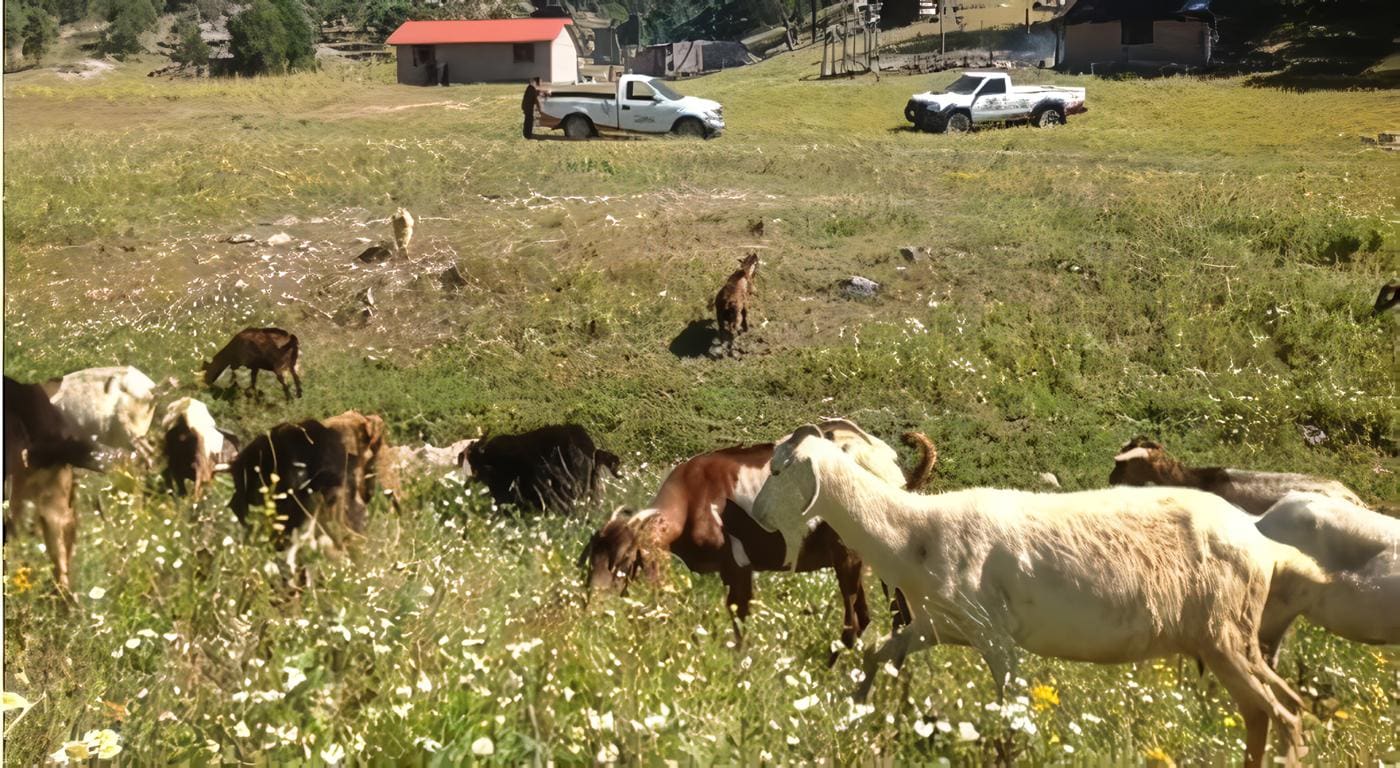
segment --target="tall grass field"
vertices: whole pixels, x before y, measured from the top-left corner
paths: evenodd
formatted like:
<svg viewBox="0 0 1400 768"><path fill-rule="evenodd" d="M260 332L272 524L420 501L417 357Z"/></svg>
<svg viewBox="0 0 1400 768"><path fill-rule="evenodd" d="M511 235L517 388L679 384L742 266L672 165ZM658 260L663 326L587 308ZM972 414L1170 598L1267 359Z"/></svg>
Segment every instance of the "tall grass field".
<svg viewBox="0 0 1400 768"><path fill-rule="evenodd" d="M140 60L76 82L40 69L4 79L4 371L25 382L97 365L133 364L161 383L160 404L188 394L208 402L220 424L248 438L275 424L358 409L384 415L396 445L412 447L574 421L624 459L624 475L572 519L494 507L482 487L441 468L406 473L402 515L376 501L365 543L345 557L302 552L311 584L294 591L285 559L232 519L225 476L199 505L169 495L154 472L129 466L81 477L74 606L56 597L41 539L25 526L7 531L4 561L4 763L20 767L55 762L122 765L848 765L1232 765L1243 752L1244 726L1225 691L1189 658L1105 667L1028 657L1001 703L983 661L970 649L937 646L878 679L869 707L851 704L859 654L825 665L841 621L833 573L758 575L756 610L736 640L718 579L672 563L660 584L636 583L624 597L588 599L575 558L615 506L642 507L677 460L722 446L771 440L824 416L847 416L895 446L903 430L923 430L939 447L933 491L985 486L1037 489L1048 471L1069 491L1105 487L1117 447L1136 434L1155 436L1187 463L1306 472L1340 479L1378 507L1400 503L1400 316L1371 313L1379 286L1400 276L1400 156L1360 141L1400 125L1394 91L1261 89L1234 78L1097 79L1028 71L1013 78L1087 87L1089 111L1052 130L1016 127L949 136L910 132L901 111L910 94L947 84L956 74L817 81L819 51L802 50L677 86L723 103L729 131L717 140L522 141L516 86L397 86L390 66L335 67L286 77L206 81L149 79ZM1303 696L1310 765L1400 765L1400 652L1347 642L1302 622L1285 645L1279 671ZM259 400L204 387L199 363L246 325L287 327L300 337L305 398L287 403L265 375ZM709 357L702 343L714 293L747 252L761 254L750 324L732 356ZM410 254L376 266L356 260L402 205L419 220ZM837 285L855 275L881 284L875 298L849 299ZM889 630L889 613L877 606L865 646Z"/></svg>

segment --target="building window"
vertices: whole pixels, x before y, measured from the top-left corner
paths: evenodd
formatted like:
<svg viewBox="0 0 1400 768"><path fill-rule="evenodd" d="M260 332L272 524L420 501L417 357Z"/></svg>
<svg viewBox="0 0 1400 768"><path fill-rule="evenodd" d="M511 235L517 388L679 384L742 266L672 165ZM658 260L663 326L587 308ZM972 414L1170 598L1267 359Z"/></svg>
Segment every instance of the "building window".
<svg viewBox="0 0 1400 768"><path fill-rule="evenodd" d="M412 60L415 67L435 61L435 54L434 47L429 45L417 45L412 47Z"/></svg>
<svg viewBox="0 0 1400 768"><path fill-rule="evenodd" d="M1125 19L1121 21L1121 44L1126 45L1153 44L1153 19Z"/></svg>
<svg viewBox="0 0 1400 768"><path fill-rule="evenodd" d="M516 44L513 46L514 54L514 63L533 63L535 60L535 48L534 44Z"/></svg>

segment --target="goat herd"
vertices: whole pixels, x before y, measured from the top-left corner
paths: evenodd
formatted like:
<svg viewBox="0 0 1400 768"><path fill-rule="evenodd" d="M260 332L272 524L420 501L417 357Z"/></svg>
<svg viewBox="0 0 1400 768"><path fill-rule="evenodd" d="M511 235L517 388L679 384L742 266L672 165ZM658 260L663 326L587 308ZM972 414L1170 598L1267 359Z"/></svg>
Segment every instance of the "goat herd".
<svg viewBox="0 0 1400 768"><path fill-rule="evenodd" d="M903 435L921 458L906 476L893 448L847 420L830 420L765 444L726 448L690 458L673 469L644 509L616 511L588 541L579 560L591 592L621 592L636 578L657 580L672 554L693 571L722 575L736 635L750 608L754 571L834 569L843 611L842 644L851 648L870 621L862 580L866 564L892 593L893 632L867 656L857 698L865 697L880 666L937 643L971 646L986 660L999 692L1015 677L1019 650L1072 660L1117 663L1175 654L1192 655L1216 675L1241 711L1247 732L1245 764L1262 765L1270 722L1280 731L1282 758L1291 763L1303 754L1299 698L1274 670L1281 640L1299 615L1346 639L1369 644L1400 643L1400 521L1372 510L1340 482L1303 475L1186 466L1144 437L1127 443L1115 458L1108 489L1068 493L975 489L931 495L917 494L938 460L934 444L920 432ZM365 530L367 507L379 484L397 509L400 492L382 418L351 411L326 419L280 424L240 448L236 437L217 428L205 404L186 396L168 405L162 420L166 480L175 493L201 495L218 468L233 475L232 510L247 525L265 510L274 546L288 549L300 535L327 536L334 546L347 547ZM148 463L155 452L144 440L154 418L156 384L133 367L87 369L36 385L4 378L4 475L11 488L6 537L29 515L38 519L60 592L71 597L70 571L76 535L74 468L99 471L106 462L97 445L131 450ZM577 500L598 493L604 469L617 475L620 458L596 446L584 428L565 425L466 442L457 461L502 504L572 513ZM300 393L298 337L273 327L240 331L203 369L211 387L230 369L241 368L273 372L289 400ZM743 327L757 258L746 258L714 301L722 332L730 340Z"/></svg>

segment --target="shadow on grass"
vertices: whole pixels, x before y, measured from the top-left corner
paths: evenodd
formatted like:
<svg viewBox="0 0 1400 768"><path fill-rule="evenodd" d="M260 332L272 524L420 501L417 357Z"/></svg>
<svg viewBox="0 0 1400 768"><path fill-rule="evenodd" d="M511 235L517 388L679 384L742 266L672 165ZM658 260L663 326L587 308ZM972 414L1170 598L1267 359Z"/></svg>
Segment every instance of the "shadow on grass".
<svg viewBox="0 0 1400 768"><path fill-rule="evenodd" d="M691 321L670 343L669 349L672 354L682 358L715 358L720 341L720 336L711 319Z"/></svg>

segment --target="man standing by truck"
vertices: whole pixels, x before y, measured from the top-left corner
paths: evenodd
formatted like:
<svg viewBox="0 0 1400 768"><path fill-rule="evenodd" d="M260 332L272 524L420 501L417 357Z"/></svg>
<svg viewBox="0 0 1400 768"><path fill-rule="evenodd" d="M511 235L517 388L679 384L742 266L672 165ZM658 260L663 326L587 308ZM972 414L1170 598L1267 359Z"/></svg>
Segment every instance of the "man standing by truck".
<svg viewBox="0 0 1400 768"><path fill-rule="evenodd" d="M522 102L522 109L524 114L523 135L525 139L533 139L534 114L538 100L540 78L535 77L530 79L525 90Z"/></svg>

